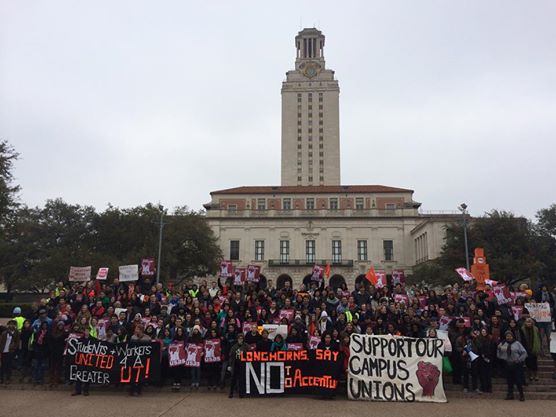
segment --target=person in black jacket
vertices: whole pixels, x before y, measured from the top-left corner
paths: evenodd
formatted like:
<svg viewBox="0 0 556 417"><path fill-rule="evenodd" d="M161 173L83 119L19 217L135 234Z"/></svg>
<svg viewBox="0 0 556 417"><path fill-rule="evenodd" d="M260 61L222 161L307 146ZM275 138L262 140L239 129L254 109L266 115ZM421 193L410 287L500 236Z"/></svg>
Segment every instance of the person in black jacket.
<svg viewBox="0 0 556 417"><path fill-rule="evenodd" d="M264 329L262 333L262 337L260 341L257 344L256 350L258 351L265 352L270 352L271 350L272 342L269 338L269 334L268 330Z"/></svg>
<svg viewBox="0 0 556 417"><path fill-rule="evenodd" d="M49 339L48 341L49 345L50 365L50 382L51 386L59 384L62 382L63 363L63 355L65 347L65 342L68 335L64 328L64 322L59 320L49 333Z"/></svg>
<svg viewBox="0 0 556 417"><path fill-rule="evenodd" d="M492 393L492 365L496 356L496 345L486 327L484 327L480 330L480 334L473 340L473 350L478 356L478 367L479 379L482 392L488 393Z"/></svg>

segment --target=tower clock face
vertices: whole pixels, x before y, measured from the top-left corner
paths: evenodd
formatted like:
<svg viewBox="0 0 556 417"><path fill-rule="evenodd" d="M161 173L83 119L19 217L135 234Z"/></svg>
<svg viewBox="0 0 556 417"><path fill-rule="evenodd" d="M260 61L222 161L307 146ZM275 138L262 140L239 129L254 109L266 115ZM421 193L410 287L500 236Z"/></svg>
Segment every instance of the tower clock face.
<svg viewBox="0 0 556 417"><path fill-rule="evenodd" d="M318 75L318 74L320 70L320 65L316 63L312 62L306 64L302 70L304 75L308 78L312 78Z"/></svg>

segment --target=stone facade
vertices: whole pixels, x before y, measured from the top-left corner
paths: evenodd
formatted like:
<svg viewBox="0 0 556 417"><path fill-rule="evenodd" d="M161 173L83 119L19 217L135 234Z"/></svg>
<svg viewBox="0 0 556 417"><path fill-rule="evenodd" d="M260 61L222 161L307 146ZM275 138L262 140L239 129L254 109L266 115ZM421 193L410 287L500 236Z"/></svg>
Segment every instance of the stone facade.
<svg viewBox="0 0 556 417"><path fill-rule="evenodd" d="M283 186L302 185L340 185L339 102L339 84L334 78L334 71L326 68L323 54L325 37L321 32L315 29L303 29L295 39L297 54L294 70L286 72L286 80L282 85L282 117L281 182Z"/></svg>

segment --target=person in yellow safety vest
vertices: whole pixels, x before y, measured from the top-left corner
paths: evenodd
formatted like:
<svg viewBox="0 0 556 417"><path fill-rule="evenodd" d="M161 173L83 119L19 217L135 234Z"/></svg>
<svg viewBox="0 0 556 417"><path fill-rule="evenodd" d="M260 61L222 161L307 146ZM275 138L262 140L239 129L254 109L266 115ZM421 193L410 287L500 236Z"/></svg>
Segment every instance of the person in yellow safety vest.
<svg viewBox="0 0 556 417"><path fill-rule="evenodd" d="M192 288L188 291L189 295L193 298L197 298L197 297L199 293L199 288L198 290L197 285L194 284Z"/></svg>
<svg viewBox="0 0 556 417"><path fill-rule="evenodd" d="M23 324L25 320L25 319L21 314L22 312L20 307L15 307L13 310L13 320L15 320L17 329L19 332L23 328Z"/></svg>

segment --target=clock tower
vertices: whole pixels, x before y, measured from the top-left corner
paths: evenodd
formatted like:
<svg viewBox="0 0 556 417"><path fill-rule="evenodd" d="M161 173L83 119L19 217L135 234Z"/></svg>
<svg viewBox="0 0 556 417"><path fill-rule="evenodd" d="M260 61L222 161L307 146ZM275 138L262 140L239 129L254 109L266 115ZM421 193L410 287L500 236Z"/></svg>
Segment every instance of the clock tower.
<svg viewBox="0 0 556 417"><path fill-rule="evenodd" d="M334 78L334 71L326 68L324 57L325 36L316 28L308 28L299 32L295 39L297 53L294 70L288 71L282 86L282 132L281 155L281 186L289 186L340 185L339 119L339 84Z"/></svg>

